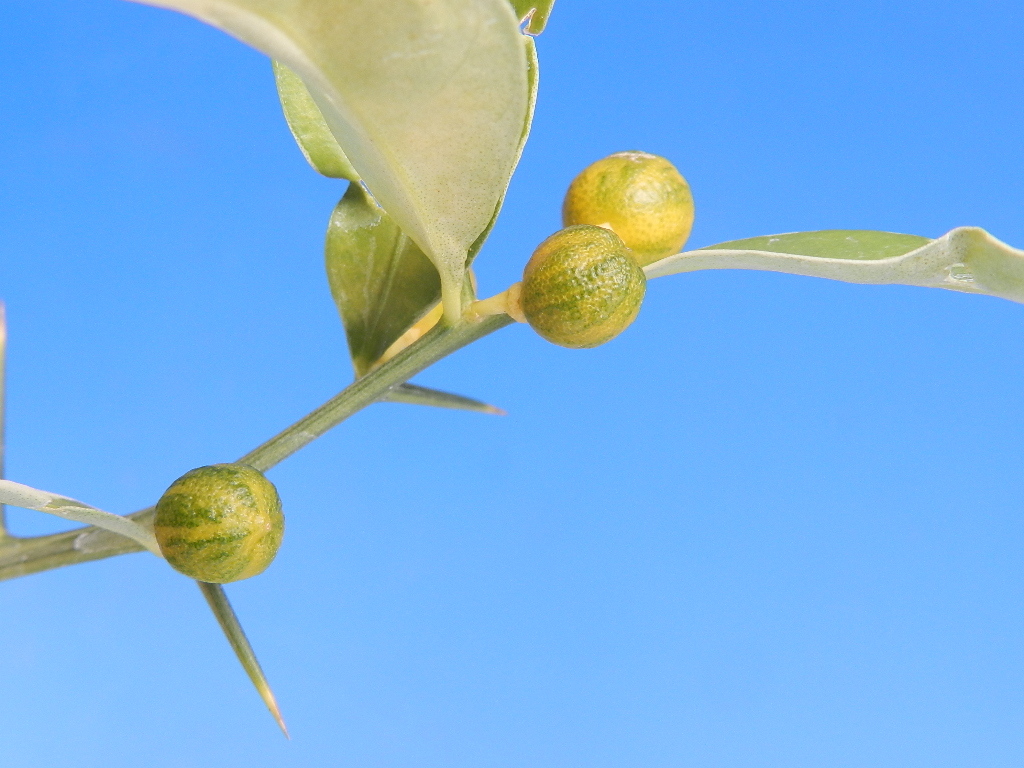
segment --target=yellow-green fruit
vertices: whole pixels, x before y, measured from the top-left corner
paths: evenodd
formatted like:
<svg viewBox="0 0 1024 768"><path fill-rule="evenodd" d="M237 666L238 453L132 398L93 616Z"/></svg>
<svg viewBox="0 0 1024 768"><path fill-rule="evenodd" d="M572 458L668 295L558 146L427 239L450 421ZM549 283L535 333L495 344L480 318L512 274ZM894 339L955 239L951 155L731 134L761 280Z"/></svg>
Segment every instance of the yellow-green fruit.
<svg viewBox="0 0 1024 768"><path fill-rule="evenodd" d="M566 228L549 237L538 246L525 268L520 297L522 311L528 322L542 337L556 344L571 348L590 348L605 343L628 327L637 316L645 293L646 278L630 251L615 233L598 226L579 225Z"/></svg>
<svg viewBox="0 0 1024 768"><path fill-rule="evenodd" d="M284 522L280 499L274 485L257 469L242 464L219 464L194 469L182 476L170 486L157 503L154 532L163 555L175 569L197 580L215 583L227 583L251 577L264 571L275 557L283 536Z"/></svg>
<svg viewBox="0 0 1024 768"><path fill-rule="evenodd" d="M613 154L590 165L575 178L568 189L563 205L563 225L588 224L610 227L634 253L641 266L680 252L690 233L694 218L694 204L689 184L666 158L637 151Z"/></svg>

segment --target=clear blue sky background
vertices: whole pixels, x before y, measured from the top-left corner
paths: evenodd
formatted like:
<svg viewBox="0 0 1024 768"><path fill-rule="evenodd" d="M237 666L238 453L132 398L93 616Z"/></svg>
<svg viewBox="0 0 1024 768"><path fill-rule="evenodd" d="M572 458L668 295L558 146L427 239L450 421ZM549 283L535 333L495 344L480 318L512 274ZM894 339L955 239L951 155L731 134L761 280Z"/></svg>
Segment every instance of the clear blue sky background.
<svg viewBox="0 0 1024 768"><path fill-rule="evenodd" d="M711 272L654 281L637 324L605 348L579 353L551 346L517 325L427 371L417 379L507 407L505 419L387 404L371 408L271 472L289 512L284 550L267 574L229 589L277 692L295 740L285 742L253 693L193 585L148 555L133 555L0 583L0 763L6 768L341 766L347 768L996 768L1024 762L1024 305L928 289L856 286L767 273ZM235 459L335 393L351 379L343 337L321 270L322 230L344 185L313 174L286 133L266 58L189 18L117 0L6 0L0 31L0 289L10 320L9 477L123 513L151 504L173 479L193 466ZM485 294L515 281L533 246L558 227L562 191L580 168L613 150L641 149L669 156L691 181L699 210L691 246L797 229L868 228L937 236L957 225L977 225L1024 247L1024 16L1018 2L717 2L559 0L540 44L543 84L534 131L498 227L478 263ZM18 510L11 523L23 535L61 529L61 522Z"/></svg>

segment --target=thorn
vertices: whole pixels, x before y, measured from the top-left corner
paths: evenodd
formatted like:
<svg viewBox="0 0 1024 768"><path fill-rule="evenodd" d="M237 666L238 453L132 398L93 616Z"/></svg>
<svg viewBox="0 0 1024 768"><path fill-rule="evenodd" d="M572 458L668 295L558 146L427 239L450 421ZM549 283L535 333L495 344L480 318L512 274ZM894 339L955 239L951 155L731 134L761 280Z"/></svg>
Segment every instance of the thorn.
<svg viewBox="0 0 1024 768"><path fill-rule="evenodd" d="M290 736L273 693L252 648L224 591L222 585L196 581L243 668L254 685L263 702L274 718L286 738L290 740Z"/></svg>

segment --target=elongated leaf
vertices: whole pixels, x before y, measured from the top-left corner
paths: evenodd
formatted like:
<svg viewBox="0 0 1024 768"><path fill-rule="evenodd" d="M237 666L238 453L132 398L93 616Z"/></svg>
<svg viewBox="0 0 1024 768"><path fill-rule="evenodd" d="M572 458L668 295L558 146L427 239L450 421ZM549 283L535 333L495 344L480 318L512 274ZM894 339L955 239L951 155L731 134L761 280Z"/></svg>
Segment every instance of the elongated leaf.
<svg viewBox="0 0 1024 768"><path fill-rule="evenodd" d="M0 480L0 503L45 512L68 520L96 526L135 540L158 557L163 557L152 531L133 520L95 508L73 499L7 480Z"/></svg>
<svg viewBox="0 0 1024 768"><path fill-rule="evenodd" d="M405 383L394 388L384 399L386 402L403 403L477 412L495 415L507 415L505 411L501 409L478 400L442 391Z"/></svg>
<svg viewBox="0 0 1024 768"><path fill-rule="evenodd" d="M333 212L326 237L325 256L329 284L344 325L356 375L363 376L390 345L431 308L440 298L441 286L437 270L418 247L358 184L352 184Z"/></svg>
<svg viewBox="0 0 1024 768"><path fill-rule="evenodd" d="M460 297L468 250L489 223L514 169L529 99L525 53L515 14L507 0L182 0L145 0L148 4L177 9L217 26L290 67L302 78L344 152L375 198L439 268L443 288L446 318L455 322L461 313Z"/></svg>
<svg viewBox="0 0 1024 768"><path fill-rule="evenodd" d="M290 739L288 731L273 693L265 675L237 617L221 585L198 581L197 583L229 644L258 693L285 736Z"/></svg>
<svg viewBox="0 0 1024 768"><path fill-rule="evenodd" d="M521 21L529 19L526 30L530 35L538 35L543 31L551 12L555 0L511 0L517 16Z"/></svg>
<svg viewBox="0 0 1024 768"><path fill-rule="evenodd" d="M785 253L822 258L865 260L877 260L899 256L924 246L932 240L921 236L866 230L825 230L758 237L715 245L703 250L737 250Z"/></svg>
<svg viewBox="0 0 1024 768"><path fill-rule="evenodd" d="M305 158L316 171L327 177L358 181L359 177L328 127L319 108L303 82L292 70L279 62L273 61L273 69L279 97L288 126Z"/></svg>
<svg viewBox="0 0 1024 768"><path fill-rule="evenodd" d="M708 269L754 269L821 277L852 283L913 285L995 296L1024 304L1024 252L1001 242L980 228L960 227L935 240L916 236L882 232L833 230L777 235L731 242L668 257L644 268L649 278Z"/></svg>

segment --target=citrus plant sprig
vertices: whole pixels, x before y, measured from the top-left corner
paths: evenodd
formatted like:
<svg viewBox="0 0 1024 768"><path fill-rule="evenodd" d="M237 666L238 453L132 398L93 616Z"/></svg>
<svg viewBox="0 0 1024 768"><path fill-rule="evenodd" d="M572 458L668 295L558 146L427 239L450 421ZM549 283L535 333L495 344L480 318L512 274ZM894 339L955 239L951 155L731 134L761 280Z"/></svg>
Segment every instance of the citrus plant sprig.
<svg viewBox="0 0 1024 768"><path fill-rule="evenodd" d="M564 228L541 242L525 266L522 280L495 296L479 301L472 266L497 217L530 128L538 85L538 61L533 39L550 15L553 0L146 0L196 16L270 55L285 118L308 163L319 173L349 183L329 219L325 248L327 280L346 334L356 380L339 394L232 464L198 468L174 482L156 506L122 517L56 494L0 480L0 580L146 549L196 581L252 682L286 734L279 707L221 584L260 573L272 561L284 528L275 488L261 474L372 403L387 401L499 413L484 402L408 383L413 376L449 354L515 321L527 323L544 339L569 348L590 348L607 342L629 326L640 311L648 279L706 269L760 269L863 283L900 283L984 294L1024 303L1024 254L977 228L961 227L937 239L886 232L837 230L772 235L682 251L693 224L694 200L686 180L667 159L639 151L619 152L584 169L568 188L562 210ZM65 533L25 538L6 533L2 503L19 505L92 525ZM3 382L6 335L0 307L0 479L3 468Z"/></svg>

